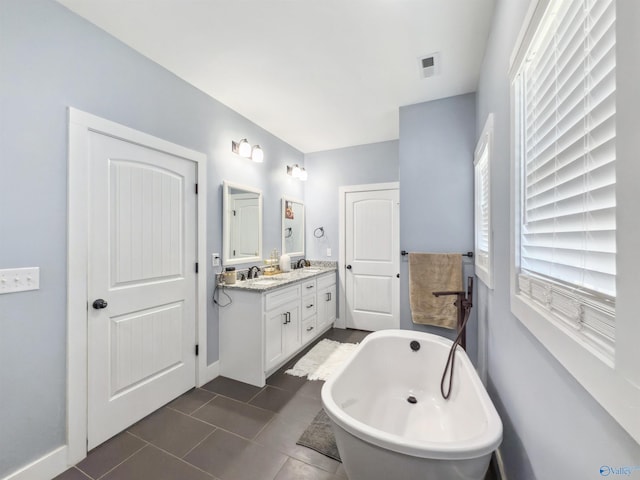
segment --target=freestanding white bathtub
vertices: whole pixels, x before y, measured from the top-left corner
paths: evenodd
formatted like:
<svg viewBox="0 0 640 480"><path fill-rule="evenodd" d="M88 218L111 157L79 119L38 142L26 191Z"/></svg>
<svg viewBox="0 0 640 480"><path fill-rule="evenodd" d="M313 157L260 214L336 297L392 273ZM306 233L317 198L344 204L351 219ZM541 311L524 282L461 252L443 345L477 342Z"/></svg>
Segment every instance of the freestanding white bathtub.
<svg viewBox="0 0 640 480"><path fill-rule="evenodd" d="M502 441L502 423L489 397L466 354L461 348L457 349L453 384L450 400L443 400L440 391L440 381L452 341L442 337L426 333L402 330L385 330L371 334L363 341L350 361L339 369L322 387L322 404L332 422L337 444L349 480L427 479L432 480L482 480L488 468L492 453ZM410 345L413 340L419 342L419 349L415 352Z"/></svg>

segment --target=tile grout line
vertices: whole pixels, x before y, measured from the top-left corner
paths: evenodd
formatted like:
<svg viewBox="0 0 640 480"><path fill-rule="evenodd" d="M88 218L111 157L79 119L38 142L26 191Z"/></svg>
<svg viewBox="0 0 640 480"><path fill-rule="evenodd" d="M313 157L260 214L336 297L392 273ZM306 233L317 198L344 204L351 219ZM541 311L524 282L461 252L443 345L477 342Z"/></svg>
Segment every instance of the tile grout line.
<svg viewBox="0 0 640 480"><path fill-rule="evenodd" d="M212 474L187 461L168 451L156 445L149 443L147 446L155 448L166 454L187 465L206 474L207 476L211 477L216 480L220 480ZM212 434L212 431L208 436Z"/></svg>
<svg viewBox="0 0 640 480"><path fill-rule="evenodd" d="M219 396L219 394L214 392L209 392L208 390L204 390L206 391L214 394L214 396L202 405L194 410L194 411L186 415L195 418L198 418L193 415L195 413L210 403Z"/></svg>
<svg viewBox="0 0 640 480"><path fill-rule="evenodd" d="M197 411L209 403L218 396L218 394L207 390L203 390L214 395L213 396L213 397L201 405L191 412L187 413L169 405L173 402L173 401L168 404L164 405L164 408L168 408L169 409L180 413L184 415L191 416Z"/></svg>
<svg viewBox="0 0 640 480"><path fill-rule="evenodd" d="M75 465L71 468L78 470L82 474L88 478L92 480L95 480L94 477L93 477L86 472L81 469L76 465Z"/></svg>
<svg viewBox="0 0 640 480"><path fill-rule="evenodd" d="M254 443L263 447L270 448L291 459L305 464L330 474L331 475L335 475L341 463L343 463L331 458L332 457L326 457L338 463L335 471L333 472L319 465L310 462L310 461L296 457L292 455L288 452L277 448L270 447L268 444L262 443L256 440L260 433L262 433L262 429L251 441L250 442ZM263 428L263 431L273 421L274 421L279 417L276 414L271 421Z"/></svg>
<svg viewBox="0 0 640 480"><path fill-rule="evenodd" d="M127 433L137 438L138 438L145 443L145 444L123 460L123 461L114 466L106 472L101 475L95 478L98 480L106 476L107 475L116 468L149 446L149 442L147 442L143 439L139 438L127 431Z"/></svg>
<svg viewBox="0 0 640 480"><path fill-rule="evenodd" d="M278 415L279 414L275 413L274 414L264 426L255 434L251 440L253 441L254 440L275 420Z"/></svg>
<svg viewBox="0 0 640 480"><path fill-rule="evenodd" d="M254 395L245 402L244 403L248 404L254 399L261 393L267 389L268 385L266 383L264 387L263 387Z"/></svg>
<svg viewBox="0 0 640 480"><path fill-rule="evenodd" d="M185 457L187 456L194 450L199 446L213 434L218 428L219 427L214 427L214 429L210 432L201 440L184 454L181 458L185 461ZM186 462L190 464L192 463L188 462ZM209 425L211 424L206 424Z"/></svg>

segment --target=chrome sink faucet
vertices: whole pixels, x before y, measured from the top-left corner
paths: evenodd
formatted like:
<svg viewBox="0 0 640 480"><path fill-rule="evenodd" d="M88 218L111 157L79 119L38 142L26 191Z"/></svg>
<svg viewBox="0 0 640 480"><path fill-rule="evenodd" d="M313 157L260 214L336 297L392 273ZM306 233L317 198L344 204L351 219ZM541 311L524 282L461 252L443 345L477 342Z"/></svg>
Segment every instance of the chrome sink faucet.
<svg viewBox="0 0 640 480"><path fill-rule="evenodd" d="M247 274L247 279L259 278L258 277L260 272L260 268L259 267L254 265L249 268Z"/></svg>
<svg viewBox="0 0 640 480"><path fill-rule="evenodd" d="M296 268L303 268L306 264L306 262L304 258L302 258L298 260L296 264Z"/></svg>

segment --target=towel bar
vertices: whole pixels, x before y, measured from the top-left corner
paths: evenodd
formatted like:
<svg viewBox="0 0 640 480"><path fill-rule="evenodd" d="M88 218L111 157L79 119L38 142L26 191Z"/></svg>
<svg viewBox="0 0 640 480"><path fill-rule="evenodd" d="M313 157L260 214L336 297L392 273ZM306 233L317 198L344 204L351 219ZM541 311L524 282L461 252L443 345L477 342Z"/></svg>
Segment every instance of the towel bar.
<svg viewBox="0 0 640 480"><path fill-rule="evenodd" d="M473 258L474 254L472 251L470 251L466 253L462 253L461 255L466 257ZM402 250L401 253L402 256L405 256L411 253L405 250Z"/></svg>

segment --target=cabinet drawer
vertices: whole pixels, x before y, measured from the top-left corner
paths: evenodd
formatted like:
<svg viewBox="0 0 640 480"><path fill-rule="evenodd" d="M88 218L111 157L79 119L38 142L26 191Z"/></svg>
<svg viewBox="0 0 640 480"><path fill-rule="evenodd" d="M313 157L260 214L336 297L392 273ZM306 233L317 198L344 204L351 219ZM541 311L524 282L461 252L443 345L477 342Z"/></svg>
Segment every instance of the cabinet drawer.
<svg viewBox="0 0 640 480"><path fill-rule="evenodd" d="M314 292L314 294L305 295L302 299L302 318L304 319L316 314L317 310L317 298Z"/></svg>
<svg viewBox="0 0 640 480"><path fill-rule="evenodd" d="M302 343L304 344L311 339L316 336L317 330L316 322L317 318L315 315L307 319L302 322Z"/></svg>
<svg viewBox="0 0 640 480"><path fill-rule="evenodd" d="M268 311L286 303L300 298L300 285L297 285L289 287L283 288L270 293L266 294L265 299L265 310Z"/></svg>
<svg viewBox="0 0 640 480"><path fill-rule="evenodd" d="M315 293L316 289L316 279L314 278L315 279L304 281L302 283L302 295L304 296L313 293Z"/></svg>
<svg viewBox="0 0 640 480"><path fill-rule="evenodd" d="M336 284L336 276L335 272L332 272L321 276L317 278L317 289L320 290L328 287L332 285Z"/></svg>

